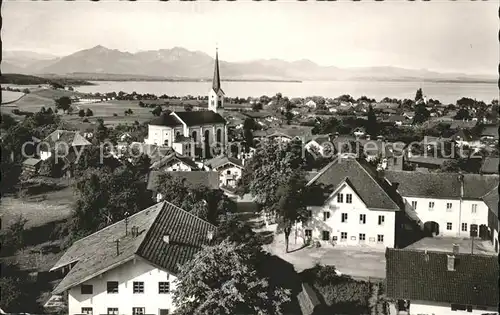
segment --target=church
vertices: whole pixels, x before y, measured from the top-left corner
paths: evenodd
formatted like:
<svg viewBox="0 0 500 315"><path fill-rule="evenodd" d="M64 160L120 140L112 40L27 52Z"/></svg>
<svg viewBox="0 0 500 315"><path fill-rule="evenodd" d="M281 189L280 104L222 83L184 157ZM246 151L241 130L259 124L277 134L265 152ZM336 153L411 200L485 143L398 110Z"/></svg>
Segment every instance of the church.
<svg viewBox="0 0 500 315"><path fill-rule="evenodd" d="M221 87L218 56L218 50L216 53L214 71L212 86L208 95L208 110L198 111L179 111L168 114L163 114L149 123L148 130L148 138L144 140L148 144L166 147L170 147L180 154L193 157L209 157L210 147L214 146L215 144L223 150L227 143L227 122L220 114L224 107L224 93Z"/></svg>

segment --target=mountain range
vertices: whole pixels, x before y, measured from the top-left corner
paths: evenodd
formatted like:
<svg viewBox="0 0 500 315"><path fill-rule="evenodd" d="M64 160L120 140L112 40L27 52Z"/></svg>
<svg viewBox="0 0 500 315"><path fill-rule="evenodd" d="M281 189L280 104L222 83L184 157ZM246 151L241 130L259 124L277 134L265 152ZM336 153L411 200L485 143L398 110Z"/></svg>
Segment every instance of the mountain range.
<svg viewBox="0 0 500 315"><path fill-rule="evenodd" d="M141 51L136 53L124 52L99 45L92 48L79 51L69 55L61 57L26 51L3 51L1 69L3 73L9 73L32 74L42 76L63 76L102 80L112 77L126 79L131 79L135 78L157 80L167 79L174 80L200 80L211 79L214 65L214 58L202 51L192 51L179 47L168 49ZM366 80L421 81L419 80L438 81L493 82L497 79L493 76L473 75L458 73L443 73L422 69L418 70L393 67L373 67L341 68L333 66L322 66L306 59L290 62L277 59L262 59L248 62L232 62L220 61L220 71L223 80Z"/></svg>

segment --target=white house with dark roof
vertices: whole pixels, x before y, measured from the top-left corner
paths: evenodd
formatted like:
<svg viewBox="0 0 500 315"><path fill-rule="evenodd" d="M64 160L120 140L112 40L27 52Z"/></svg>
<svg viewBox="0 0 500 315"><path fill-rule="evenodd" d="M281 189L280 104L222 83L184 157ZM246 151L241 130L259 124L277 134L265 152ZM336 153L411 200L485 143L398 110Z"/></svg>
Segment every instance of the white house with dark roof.
<svg viewBox="0 0 500 315"><path fill-rule="evenodd" d="M183 180L188 184L192 186L196 186L200 185L205 186L211 189L219 189L219 173L215 171L171 171L167 173L172 177L177 178ZM163 171L158 171L152 170L148 175L147 189L152 192L153 197L157 202L161 201L163 197L161 193L159 193L159 186L158 179L160 175L166 173Z"/></svg>
<svg viewBox="0 0 500 315"><path fill-rule="evenodd" d="M488 207L484 202L483 197L498 187L499 175L487 175L448 173L431 173L400 171L386 171L385 176L386 180L395 188L409 206L413 209L425 228L430 234L454 237L470 237L472 231L476 231L478 236L485 237L492 232L488 230Z"/></svg>
<svg viewBox="0 0 500 315"><path fill-rule="evenodd" d="M219 156L207 161L205 164L207 166L212 170L218 172L219 175L220 185L223 186L234 188L236 187L238 181L241 177L243 169L243 164L241 160L232 157L224 156Z"/></svg>
<svg viewBox="0 0 500 315"><path fill-rule="evenodd" d="M83 147L91 145L91 143L77 132L75 131L61 130L57 129L46 137L39 145L39 155L41 160L46 160L49 158L57 151L60 157L67 155L72 152L76 151L80 152Z"/></svg>
<svg viewBox="0 0 500 315"><path fill-rule="evenodd" d="M382 248L395 246L395 235L397 214L402 208L401 201L397 199L371 169L354 158L338 157L318 173L307 185L317 192L317 197L311 197L310 204L307 208L310 214L310 219L304 224L298 224L298 236L306 240L318 241L325 245L333 243L337 245L347 245L377 247Z"/></svg>
<svg viewBox="0 0 500 315"><path fill-rule="evenodd" d="M210 148L214 143L218 143L223 149L227 143L227 123L220 113L224 107L224 93L221 87L220 80L218 60L218 52L216 56L213 83L209 93L209 103L208 110L202 111L175 111L168 114L163 114L149 123L148 130L148 136L145 140L145 143L176 148L180 146L173 143L184 143L180 147L183 148L181 154L185 153L186 138L191 139L194 143L193 145L204 150L203 156L207 156L206 153L210 152Z"/></svg>
<svg viewBox="0 0 500 315"><path fill-rule="evenodd" d="M153 163L150 168L152 170L160 170L168 172L185 171L195 171L199 170L199 168L193 159L189 157L178 154L174 152L170 154Z"/></svg>
<svg viewBox="0 0 500 315"><path fill-rule="evenodd" d="M52 294L68 294L68 315L80 314L153 314L164 315L171 314L175 308L171 291L175 290L178 266L187 262L205 245L209 245L216 232L215 226L167 202L162 202L128 217L127 221L123 220L100 230L74 243L64 254L50 271L62 271L65 275Z"/></svg>
<svg viewBox="0 0 500 315"><path fill-rule="evenodd" d="M498 215L499 196L498 191L498 185L486 195L482 198L488 208L488 227L491 232L491 241L495 251L497 254L500 250L499 239L500 223Z"/></svg>

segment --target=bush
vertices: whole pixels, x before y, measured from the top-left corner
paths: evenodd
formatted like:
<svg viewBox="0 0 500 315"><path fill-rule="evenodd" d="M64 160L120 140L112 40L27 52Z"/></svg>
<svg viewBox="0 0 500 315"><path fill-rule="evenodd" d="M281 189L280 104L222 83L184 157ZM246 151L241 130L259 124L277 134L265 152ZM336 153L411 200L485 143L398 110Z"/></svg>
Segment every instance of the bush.
<svg viewBox="0 0 500 315"><path fill-rule="evenodd" d="M117 113L113 113L114 118L115 117L118 116Z"/></svg>
<svg viewBox="0 0 500 315"><path fill-rule="evenodd" d="M85 113L85 116L89 117L93 116L93 111L89 108L88 107Z"/></svg>
<svg viewBox="0 0 500 315"><path fill-rule="evenodd" d="M1 237L2 249L2 256L8 256L13 254L17 251L25 247L25 241L24 237L25 225L28 221L20 214L9 226Z"/></svg>
<svg viewBox="0 0 500 315"><path fill-rule="evenodd" d="M80 109L78 113L79 117L84 117L85 115L85 111L82 109Z"/></svg>

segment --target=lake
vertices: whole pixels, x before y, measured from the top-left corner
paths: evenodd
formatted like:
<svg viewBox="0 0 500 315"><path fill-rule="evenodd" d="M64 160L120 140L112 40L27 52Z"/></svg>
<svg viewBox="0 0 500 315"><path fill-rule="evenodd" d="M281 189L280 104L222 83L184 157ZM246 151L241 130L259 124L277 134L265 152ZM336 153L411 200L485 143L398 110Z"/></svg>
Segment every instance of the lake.
<svg viewBox="0 0 500 315"><path fill-rule="evenodd" d="M284 96L293 97L321 96L333 98L347 93L355 98L365 95L370 98L374 98L379 101L385 97L402 99L406 98L413 99L418 88L422 88L425 95L429 98L436 99L445 104L452 103L463 97L469 97L489 103L494 98L498 99L498 86L494 83L464 83L418 82L370 81L305 81L300 83L294 82L222 82L223 89L227 97L258 97L263 95L272 96L279 92ZM123 91L127 93L136 92L141 94L148 93L159 95L166 94L170 96L183 96L190 95L195 96L206 95L211 86L211 82L184 82L108 81L94 81L96 85L76 87L78 91L86 93L102 93Z"/></svg>

